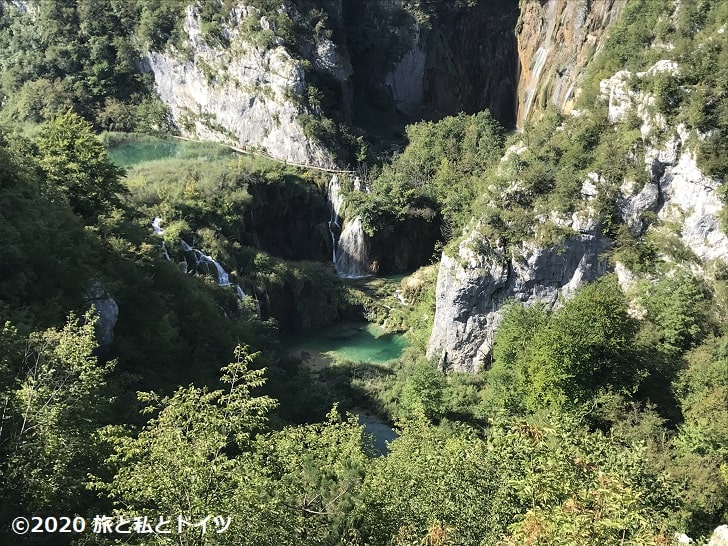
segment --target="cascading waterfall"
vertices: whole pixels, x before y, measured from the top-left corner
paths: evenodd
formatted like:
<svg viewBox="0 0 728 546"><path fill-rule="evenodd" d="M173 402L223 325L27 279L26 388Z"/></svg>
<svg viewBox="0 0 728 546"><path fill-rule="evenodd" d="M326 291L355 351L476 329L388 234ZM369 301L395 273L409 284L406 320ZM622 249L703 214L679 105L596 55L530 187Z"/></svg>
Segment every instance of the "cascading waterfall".
<svg viewBox="0 0 728 546"><path fill-rule="evenodd" d="M164 232L164 231L161 227L162 218L158 217L155 217L151 224L153 228L155 236L156 235L157 235L161 236Z"/></svg>
<svg viewBox="0 0 728 546"><path fill-rule="evenodd" d="M334 174L330 181L328 189L328 199L330 211L330 218L328 222L328 226L332 241L332 261L336 265L337 257L337 232L340 236L341 231L340 218L339 214L343 203L343 199L340 192L340 184L338 176Z"/></svg>
<svg viewBox="0 0 728 546"><path fill-rule="evenodd" d="M172 262L171 258L166 247L166 245L164 241L162 243L162 248L164 255L167 260L167 261Z"/></svg>
<svg viewBox="0 0 728 546"><path fill-rule="evenodd" d="M200 265L204 264L209 272L209 266L212 265L216 270L218 282L218 286L224 287L225 286L231 286L228 273L223 269L221 265L210 256L198 249L194 248L180 238L180 242L184 251L193 254L195 258L195 272L198 272Z"/></svg>
<svg viewBox="0 0 728 546"><path fill-rule="evenodd" d="M341 278L358 278L370 275L370 269L367 248L364 232L362 226L362 222L360 216L345 225L338 242L334 264L337 272Z"/></svg>
<svg viewBox="0 0 728 546"><path fill-rule="evenodd" d="M534 57L533 68L525 92L526 99L522 118L525 122L534 100L541 73L545 65L550 49L550 47L545 47L539 47Z"/></svg>
<svg viewBox="0 0 728 546"><path fill-rule="evenodd" d="M151 225L152 225L154 231L154 235L160 236L163 235L164 231L161 227L162 219L158 217L155 217ZM172 261L166 247L165 241L162 241L162 250L166 259L170 262Z"/></svg>
<svg viewBox="0 0 728 546"><path fill-rule="evenodd" d="M237 294L240 300L247 296L241 287L230 282L229 275L219 263L210 256L200 250L193 247L180 238L180 243L184 252L193 254L195 261L195 273L198 273L200 267L203 263L206 267L209 274L210 266L214 267L217 274L217 282L219 287L227 287L234 286ZM161 227L162 219L157 217L153 220L152 225L155 235L160 236L165 232ZM167 260L171 262L171 260L164 241L162 243L162 249ZM189 269L189 263L186 257L184 258L185 266L185 271Z"/></svg>
<svg viewBox="0 0 728 546"><path fill-rule="evenodd" d="M370 275L370 267L365 236L363 231L361 218L357 217L346 223L342 231L341 226L341 218L340 214L343 203L339 178L335 173L330 180L328 191L328 198L330 210L330 217L328 225L332 240L332 260L337 273L341 278L360 278Z"/></svg>

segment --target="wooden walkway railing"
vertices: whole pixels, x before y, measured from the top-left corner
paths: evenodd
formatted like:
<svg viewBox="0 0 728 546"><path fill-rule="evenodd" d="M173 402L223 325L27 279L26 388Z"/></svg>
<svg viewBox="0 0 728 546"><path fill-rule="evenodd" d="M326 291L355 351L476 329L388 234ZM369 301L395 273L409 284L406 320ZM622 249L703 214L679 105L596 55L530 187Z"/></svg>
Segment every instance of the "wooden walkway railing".
<svg viewBox="0 0 728 546"><path fill-rule="evenodd" d="M304 169L309 169L338 174L354 174L358 171L330 168L292 162L280 159L258 150L237 147L226 143L210 141L204 141L181 136L174 136L173 138L190 142L218 144L226 147L238 153L262 157L291 166Z"/></svg>

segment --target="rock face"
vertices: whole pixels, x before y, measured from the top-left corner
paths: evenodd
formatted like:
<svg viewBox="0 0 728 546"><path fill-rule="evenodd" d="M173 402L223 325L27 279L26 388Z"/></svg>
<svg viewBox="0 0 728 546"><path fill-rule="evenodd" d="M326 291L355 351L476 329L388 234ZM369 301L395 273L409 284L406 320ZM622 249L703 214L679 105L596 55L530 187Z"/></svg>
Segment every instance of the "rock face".
<svg viewBox="0 0 728 546"><path fill-rule="evenodd" d="M551 103L563 111L570 111L585 67L599 50L612 23L617 19L627 0L544 0L524 2L517 30L520 75L518 85L518 106L517 125L522 126L531 113L541 110Z"/></svg>
<svg viewBox="0 0 728 546"><path fill-rule="evenodd" d="M119 315L118 303L109 295L100 283L95 282L88 292L88 305L94 308L98 318L95 327L96 340L99 346L99 350L102 354L107 353L114 339L114 328L117 322Z"/></svg>
<svg viewBox="0 0 728 546"><path fill-rule="evenodd" d="M385 76L385 84L389 89L395 108L409 118L414 119L418 118L421 112L424 93L424 81L427 55L420 45L420 28L415 24L412 42L409 50L389 73Z"/></svg>
<svg viewBox="0 0 728 546"><path fill-rule="evenodd" d="M430 3L425 9L428 13L415 13L399 0L373 0L366 2L344 2L344 14L349 36L349 52L354 68L355 100L381 112L398 113L407 120L438 119L461 112L474 113L487 108L503 124L512 126L515 122L516 105L515 101L518 72L516 39L514 31L518 17L518 5L510 0L483 0L471 4L451 2ZM369 35L361 37L361 28L366 28Z"/></svg>
<svg viewBox="0 0 728 546"><path fill-rule="evenodd" d="M728 525L722 525L715 529L707 546L728 546Z"/></svg>
<svg viewBox="0 0 728 546"><path fill-rule="evenodd" d="M601 233L601 225L590 219L585 221L575 217L567 223L578 232L558 248L545 249L526 243L507 254L498 249L489 248L487 254L473 251L473 247L488 243L481 240L476 228L459 247L458 256L452 257L443 254L436 287L436 311L427 353L429 358L438 358L441 368L448 370L475 372L488 365L495 331L500 321L500 307L510 299L530 304L541 302L550 306L558 305L559 296L568 296L583 283L596 279L607 271L607 264L602 255L609 247L609 242Z"/></svg>
<svg viewBox="0 0 728 546"><path fill-rule="evenodd" d="M610 122L620 122L631 112L635 112L642 122L640 127L643 138L647 144L645 151L645 167L651 178L638 192L631 181L626 181L622 187L622 198L618 201L619 213L635 236L641 235L647 227L643 219L646 212L656 213L659 220L681 226L676 235L685 247L691 250L699 261L715 259L728 260L728 238L720 226L719 215L724 205L718 195L719 182L703 175L697 164L695 154L689 147L690 134L682 123L675 128L668 127L663 116L655 112L653 96L648 93L631 90L627 83L634 76L628 71L621 71L610 78L602 81L600 86L602 95L608 101ZM679 71L678 63L668 60L660 60L645 72L634 74L638 79L661 72L676 75ZM666 133L667 137L661 145L655 146L649 144L657 132Z"/></svg>
<svg viewBox="0 0 728 546"><path fill-rule="evenodd" d="M426 210L410 210L406 216L392 231L385 233L375 233L370 242L370 257L377 274L386 275L398 273L408 273L429 262L433 255L436 243L441 237L441 218L434 211Z"/></svg>
<svg viewBox="0 0 728 546"><path fill-rule="evenodd" d="M241 146L258 148L276 158L290 162L331 167L334 161L326 150L306 137L298 116L307 112L303 105L306 85L303 67L299 61L293 58L275 35L275 29L256 9L240 4L233 11L225 29L229 43L226 47L209 45L202 36L199 9L191 5L186 10L184 28L186 40L180 51L169 46L165 52L147 52L143 66L154 74L157 93L170 110L174 121L183 135L200 139L222 141ZM332 42L324 41L316 47L318 65L322 69L343 78L351 70L345 59L338 54ZM243 25L258 27L258 32L242 32Z"/></svg>
<svg viewBox="0 0 728 546"><path fill-rule="evenodd" d="M278 34L278 30L258 9L239 2L223 25L224 45L206 39L197 5L186 8L182 44L144 54L143 68L154 74L157 91L183 135L257 148L281 160L319 166L333 166L332 157L324 147L305 135L301 114L321 115L307 107L307 74L316 73L316 86L327 88L329 116L367 126L372 113L383 118L378 122L434 120L461 112L474 113L487 108L505 126L521 125L531 111L540 110L550 102L567 111L571 107L579 79L626 0L553 0L521 2L521 8L512 0L427 3L415 8L399 0L375 0L359 3L336 0L327 5L324 32L317 29L294 50ZM279 8L300 21L294 2L284 1Z"/></svg>
<svg viewBox="0 0 728 546"><path fill-rule="evenodd" d="M423 106L428 118L436 119L461 112L474 113L488 108L495 118L508 127L514 124L516 112L515 98L518 82L517 44L514 32L518 16L518 9L514 2L506 0L478 1L473 7L457 9L453 2L442 2L447 8L439 13L428 36L424 48L427 53L427 63L425 69Z"/></svg>
<svg viewBox="0 0 728 546"><path fill-rule="evenodd" d="M523 244L507 252L494 247L479 235L477 226L460 245L457 256L442 255L436 290L436 311L427 357L439 359L441 367L460 371L477 371L488 364L495 330L499 323L501 306L510 299L530 304L541 302L549 306L558 305L559 296L569 297L581 284L595 279L607 272L607 264L603 256L611 242L604 236L589 204L604 183L596 173L590 173L582 186L582 207L572 218L558 221L562 226L571 228L576 234L557 248L539 248L531 244ZM695 256L694 265L699 267L707 260L728 261L728 238L720 227L719 218L723 205L718 195L718 182L702 174L690 146L691 140L700 140L701 135L691 135L684 126L670 127L653 107L655 100L650 94L631 90L626 85L633 75L623 71L601 82L602 96L608 101L610 121L617 123L633 112L640 118L644 149L644 160L649 179L641 188L629 180L624 182L617 200L617 210L633 234L640 237L650 228L644 214L649 212L660 221L659 230L672 230L671 235ZM637 77L662 72L676 73L679 69L676 63L664 59ZM620 282L624 285L631 283L632 274L618 263L617 272ZM653 137L659 133L665 135L659 141Z"/></svg>

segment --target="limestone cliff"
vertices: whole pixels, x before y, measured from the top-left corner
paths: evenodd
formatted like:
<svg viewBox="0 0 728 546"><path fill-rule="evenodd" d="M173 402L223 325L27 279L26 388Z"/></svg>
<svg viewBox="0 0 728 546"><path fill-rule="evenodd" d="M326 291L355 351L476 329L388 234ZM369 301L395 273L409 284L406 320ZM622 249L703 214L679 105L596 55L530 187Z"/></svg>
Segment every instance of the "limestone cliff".
<svg viewBox="0 0 728 546"><path fill-rule="evenodd" d="M518 106L517 125L521 127L529 116L551 104L563 111L569 111L572 107L585 67L600 49L612 23L617 19L627 0L548 0L544 1L522 0L517 32L520 72L518 84Z"/></svg>
<svg viewBox="0 0 728 546"><path fill-rule="evenodd" d="M276 35L276 28L256 9L240 4L232 10L224 31L229 44L222 46L209 44L202 35L199 8L190 5L186 10L184 25L185 42L178 48L169 45L165 51L149 51L144 58L145 68L154 74L157 93L170 110L174 121L183 135L200 139L222 141L248 148L256 148L276 158L292 162L322 166L333 166L333 157L324 147L308 138L300 121L300 115L309 112L304 105L306 86L304 69L300 60L293 57ZM323 40L314 47L315 58L320 69L344 78L350 70L347 60L339 54L334 44L328 40Z"/></svg>
<svg viewBox="0 0 728 546"><path fill-rule="evenodd" d="M369 2L343 4L349 38L349 49L354 69L355 101L381 112L399 113L406 121L437 119L462 112L473 113L488 109L505 125L515 124L518 63L514 30L518 17L518 6L514 0L496 0L472 2L443 2L430 4L424 13L412 6L418 3L399 0L373 0Z"/></svg>
<svg viewBox="0 0 728 546"><path fill-rule="evenodd" d="M552 306L557 305L560 296L568 297L583 283L596 279L607 271L607 262L603 255L610 245L609 240L602 235L601 226L595 218L576 213L573 217L564 219L563 225L573 230L574 235L556 248L540 248L534 243L525 242L515 248L506 250L490 246L489 242L483 241L476 227L460 245L456 257L443 254L439 270L436 291L436 310L427 353L428 357L438 359L442 369L475 372L488 365L495 331L500 321L500 307L508 301L520 301L529 305L539 302ZM591 184L586 180L581 194L585 204L594 197L590 190Z"/></svg>
<svg viewBox="0 0 728 546"><path fill-rule="evenodd" d="M530 304L540 302L550 306L558 305L560 296L568 297L579 286L606 273L609 269L604 253L611 245L589 203L604 189L604 183L596 173L590 173L581 189L581 203L572 217L559 219L560 224L574 232L556 247L542 248L534 243L525 242L508 249L501 249L480 235L477 225L460 244L455 255L443 255L436 288L436 311L428 351L428 357L438 359L442 368L473 372L488 365L495 331L500 319L500 309L505 301L514 300ZM662 60L642 73L632 74L624 70L601 82L602 99L608 106L608 117L613 124L634 113L641 122L644 163L649 180L640 187L632 180L624 180L615 202L617 212L636 238L652 232L671 239L689 253L688 264L674 264L681 267L686 266L699 273L712 260L728 261L728 238L720 226L719 217L723 204L718 195L719 182L703 174L697 164L694 147L704 136L681 125L672 128L654 108L655 98L647 92L636 90L628 82L662 73L677 74L680 68L672 61ZM633 276L618 262L617 272L623 287ZM674 258L665 253L660 258L669 265Z"/></svg>
<svg viewBox="0 0 728 546"><path fill-rule="evenodd" d="M634 111L642 122L640 129L646 143L645 154L645 167L651 178L638 192L631 180L626 180L621 189L622 195L618 202L620 214L634 235L640 235L648 229L643 215L648 212L655 213L662 225L676 225L680 227L672 234L696 256L696 265L709 260L728 260L728 238L720 226L719 217L723 204L718 194L719 182L703 174L697 164L694 144L706 136L688 131L683 123L671 128L662 115L654 111L654 97L648 93L632 90L629 82L634 76L628 71L624 70L601 82L601 92L604 99L608 100L609 117L612 122L618 122ZM679 66L675 61L661 60L647 70L634 75L638 80L660 73L668 73L674 76L679 73ZM661 132L664 137L653 144L654 136ZM649 229L659 229L655 225Z"/></svg>

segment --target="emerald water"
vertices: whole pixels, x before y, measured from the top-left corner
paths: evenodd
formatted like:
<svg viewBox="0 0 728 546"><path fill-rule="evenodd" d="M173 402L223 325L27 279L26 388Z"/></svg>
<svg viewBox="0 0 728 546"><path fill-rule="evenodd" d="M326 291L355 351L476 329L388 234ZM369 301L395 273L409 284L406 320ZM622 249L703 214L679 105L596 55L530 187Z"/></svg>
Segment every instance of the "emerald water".
<svg viewBox="0 0 728 546"><path fill-rule="evenodd" d="M110 143L108 147L109 158L115 164L122 167L127 167L145 162L169 159L199 159L208 161L231 158L234 156L234 152L224 146L218 144L193 142L176 139L163 139L144 136L138 139L130 138L125 138L117 142Z"/></svg>
<svg viewBox="0 0 728 546"><path fill-rule="evenodd" d="M336 359L381 364L400 357L408 343L402 334L388 334L379 326L369 323L350 323L332 327L318 332L314 332L290 339L291 353L299 356L303 353L315 360L321 356L327 356Z"/></svg>

